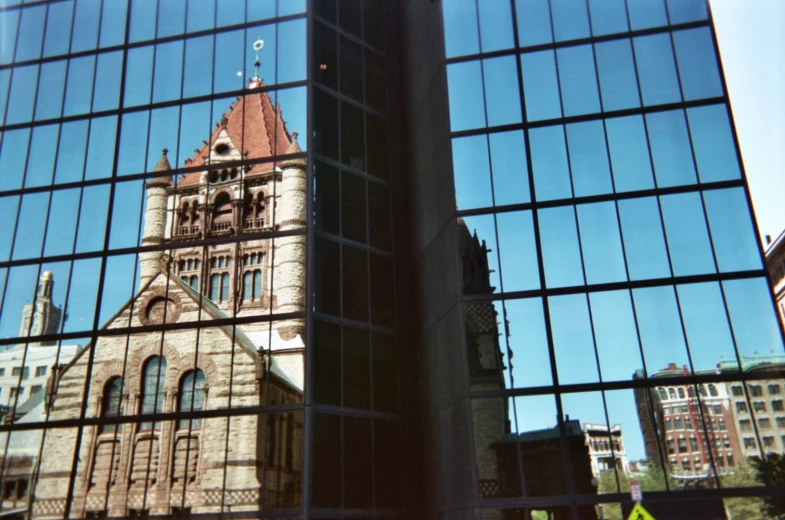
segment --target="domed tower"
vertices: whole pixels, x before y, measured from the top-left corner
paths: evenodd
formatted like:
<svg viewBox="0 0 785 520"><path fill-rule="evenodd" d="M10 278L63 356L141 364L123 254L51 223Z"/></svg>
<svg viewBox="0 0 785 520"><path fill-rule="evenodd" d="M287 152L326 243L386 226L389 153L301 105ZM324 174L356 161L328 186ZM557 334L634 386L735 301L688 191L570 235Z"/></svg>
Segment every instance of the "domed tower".
<svg viewBox="0 0 785 520"><path fill-rule="evenodd" d="M160 245L164 243L167 215L167 191L172 185L171 176L167 174L152 178L145 184L146 194L146 204L142 242L142 246ZM159 272L159 260L164 251L151 251L140 253L140 287L142 287ZM167 158L168 150L164 148L160 159L154 169L154 173L166 172L172 169Z"/></svg>

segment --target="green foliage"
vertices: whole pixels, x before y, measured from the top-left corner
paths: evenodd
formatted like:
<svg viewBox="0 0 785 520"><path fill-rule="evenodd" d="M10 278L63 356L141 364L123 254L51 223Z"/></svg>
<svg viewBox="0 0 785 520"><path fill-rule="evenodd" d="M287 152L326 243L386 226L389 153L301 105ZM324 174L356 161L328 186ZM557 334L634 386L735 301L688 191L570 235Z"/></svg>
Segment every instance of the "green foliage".
<svg viewBox="0 0 785 520"><path fill-rule="evenodd" d="M750 464L754 469L756 473L756 480L766 486L785 486L785 457L777 453L769 453L762 459L754 458L750 460ZM781 495L775 495L763 498L763 505L761 510L772 518L778 518L782 515L785 515L785 496Z"/></svg>
<svg viewBox="0 0 785 520"><path fill-rule="evenodd" d="M758 497L736 497L723 500L730 519L735 520L762 520L765 518L762 513L763 503L763 499ZM760 485L756 478L756 472L746 459L742 459L735 467L732 473L720 478L722 488L745 487L750 487Z"/></svg>

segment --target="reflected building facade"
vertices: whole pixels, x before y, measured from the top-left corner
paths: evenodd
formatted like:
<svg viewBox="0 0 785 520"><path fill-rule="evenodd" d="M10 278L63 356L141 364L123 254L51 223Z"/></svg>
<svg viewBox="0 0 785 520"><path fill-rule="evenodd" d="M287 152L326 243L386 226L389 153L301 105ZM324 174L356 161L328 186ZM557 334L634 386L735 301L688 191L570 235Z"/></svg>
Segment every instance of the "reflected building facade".
<svg viewBox="0 0 785 520"><path fill-rule="evenodd" d="M41 518L159 517L322 518L622 519L630 512L630 480L638 480L653 516L703 518L739 517L739 500L770 492L751 477L744 459L782 448L775 382L781 380L782 330L777 321L762 252L756 233L710 13L703 0L436 0L428 3L393 0L104 0L7 0L0 10L0 134L0 257L0 346L35 358L40 348L54 354L38 397L21 403L0 428L2 512ZM0 379L0 399L25 385L24 362L12 379Z"/></svg>

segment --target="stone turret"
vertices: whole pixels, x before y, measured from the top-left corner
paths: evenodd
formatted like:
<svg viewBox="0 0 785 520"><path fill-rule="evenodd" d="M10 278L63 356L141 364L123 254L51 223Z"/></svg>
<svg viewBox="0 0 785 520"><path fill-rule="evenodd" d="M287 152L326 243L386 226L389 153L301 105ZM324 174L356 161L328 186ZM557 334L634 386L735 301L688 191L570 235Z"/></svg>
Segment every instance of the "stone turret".
<svg viewBox="0 0 785 520"><path fill-rule="evenodd" d="M284 313L305 311L306 255L306 240L304 235L275 238L275 254L274 289L278 304L278 312ZM306 162L304 158L294 157L283 161L280 188L280 200L276 210L277 214L275 218L281 231L303 229L306 225L307 184L306 175ZM280 330L282 336L302 334L301 325L288 324ZM297 154L303 153L297 141L297 132L293 132L291 144L285 154Z"/></svg>
<svg viewBox="0 0 785 520"><path fill-rule="evenodd" d="M160 245L164 243L167 211L167 189L173 185L170 175L160 173L172 170L167 158L168 149L163 149L162 155L154 169L157 176L147 181L146 186L146 204L142 242L142 246ZM140 288L159 272L159 260L164 253L163 251L152 251L140 254Z"/></svg>

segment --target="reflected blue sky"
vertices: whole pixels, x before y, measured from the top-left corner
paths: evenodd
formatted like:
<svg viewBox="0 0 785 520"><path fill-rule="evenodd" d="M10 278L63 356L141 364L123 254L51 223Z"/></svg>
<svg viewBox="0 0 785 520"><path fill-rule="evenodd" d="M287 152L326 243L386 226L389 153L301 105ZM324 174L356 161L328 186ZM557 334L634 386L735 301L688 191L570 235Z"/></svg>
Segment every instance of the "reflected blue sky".
<svg viewBox="0 0 785 520"><path fill-rule="evenodd" d="M7 124L76 115L74 121L6 132L0 152L0 190L109 178L113 175L114 153L118 143L117 176L150 172L166 147L171 166L182 168L236 99L232 97L189 103L186 98L243 89L253 74L255 54L251 46L258 37L265 41L259 74L267 85L306 80L306 24L303 18L277 24L265 23L246 29L128 49L124 107L184 99L184 105L85 119L90 112L119 109L123 51L87 56L16 68L10 85L10 68L0 72L0 109L4 109L8 92ZM18 211L20 217L12 259L22 259L103 250L110 193L108 184L0 199L0 218L12 224ZM6 11L1 14L0 62L12 61L17 24L21 26L16 61L65 54L73 22L72 51L102 48L124 42L126 0L102 2L81 0L72 19L72 1L51 4L45 32L45 6ZM266 19L276 15L276 0L250 1L246 12L245 0L221 0L216 11L215 0L160 2L145 0L133 2L129 38L132 42ZM93 326L101 259L89 259L68 263L44 264L40 271L52 270L55 279L54 304L65 305L66 288L72 279L64 331L90 330ZM137 246L145 199L142 180L116 184L108 249ZM108 258L98 324L102 324L132 295L137 283L133 278L135 256L126 255ZM17 336L24 302L32 300L38 265L11 269L0 324L0 337ZM305 86L269 92L274 103L280 104L288 130L305 134L307 112ZM0 231L0 257L7 260L12 246L13 225L9 224ZM277 6L279 16L304 12L305 0L285 0ZM117 144L118 125L122 125Z"/></svg>

